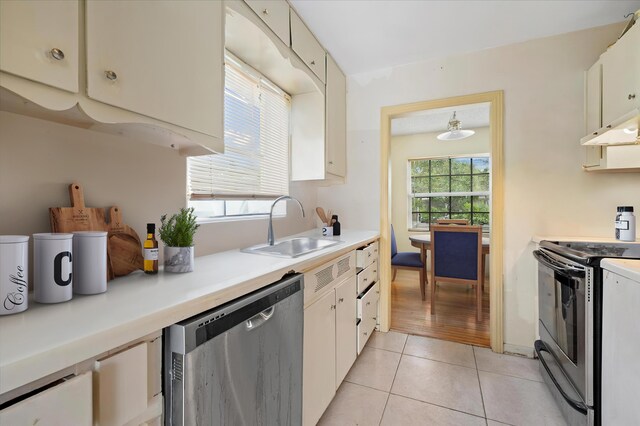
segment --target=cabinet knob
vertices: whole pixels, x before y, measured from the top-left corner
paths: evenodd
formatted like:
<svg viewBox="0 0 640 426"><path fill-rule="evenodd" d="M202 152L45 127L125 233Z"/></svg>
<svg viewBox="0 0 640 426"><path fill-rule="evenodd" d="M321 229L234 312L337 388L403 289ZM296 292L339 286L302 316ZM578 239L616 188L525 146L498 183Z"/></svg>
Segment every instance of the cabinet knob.
<svg viewBox="0 0 640 426"><path fill-rule="evenodd" d="M336 309L336 305L331 305L330 309L331 307L331 311L332 310Z"/></svg>
<svg viewBox="0 0 640 426"><path fill-rule="evenodd" d="M364 278L363 281L363 282L367 282L368 280L368 278Z"/></svg>
<svg viewBox="0 0 640 426"><path fill-rule="evenodd" d="M340 303L344 302L344 298L339 298L339 303Z"/></svg>
<svg viewBox="0 0 640 426"><path fill-rule="evenodd" d="M114 71L108 70L106 72L105 70L105 75L108 80L114 81L117 79L117 75Z"/></svg>
<svg viewBox="0 0 640 426"><path fill-rule="evenodd" d="M593 134L594 136L599 134L597 133L599 132L594 132Z"/></svg>
<svg viewBox="0 0 640 426"><path fill-rule="evenodd" d="M365 332L363 333L365 337L366 336L368 335L368 332Z"/></svg>
<svg viewBox="0 0 640 426"><path fill-rule="evenodd" d="M328 163L329 165L333 165L335 163L333 161L329 161Z"/></svg>
<svg viewBox="0 0 640 426"><path fill-rule="evenodd" d="M372 303L370 302L368 302L367 301L366 306L368 306Z"/></svg>
<svg viewBox="0 0 640 426"><path fill-rule="evenodd" d="M310 65L315 65L315 60L312 60L310 63Z"/></svg>
<svg viewBox="0 0 640 426"><path fill-rule="evenodd" d="M607 125L606 128L610 129L612 126L613 125Z"/></svg>
<svg viewBox="0 0 640 426"><path fill-rule="evenodd" d="M262 14L265 15L269 15L269 10L267 9L263 9Z"/></svg>
<svg viewBox="0 0 640 426"><path fill-rule="evenodd" d="M54 48L50 50L50 53L51 55L54 59L59 61L64 59L65 56L62 50L57 48Z"/></svg>
<svg viewBox="0 0 640 426"><path fill-rule="evenodd" d="M370 251L368 254L368 257L371 257L372 253Z"/></svg>
<svg viewBox="0 0 640 426"><path fill-rule="evenodd" d="M636 95L634 94L629 94L628 96L628 100L630 100L635 99Z"/></svg>

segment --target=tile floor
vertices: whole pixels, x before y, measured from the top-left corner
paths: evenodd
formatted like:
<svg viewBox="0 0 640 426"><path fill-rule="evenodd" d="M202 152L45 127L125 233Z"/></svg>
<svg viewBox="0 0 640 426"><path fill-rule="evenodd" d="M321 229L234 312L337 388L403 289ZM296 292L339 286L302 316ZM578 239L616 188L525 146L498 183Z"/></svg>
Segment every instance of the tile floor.
<svg viewBox="0 0 640 426"><path fill-rule="evenodd" d="M372 425L397 426L410 425L532 425L566 425L539 372L537 361L515 356L495 354L489 349L390 331L389 333L374 333L318 424L323 426Z"/></svg>

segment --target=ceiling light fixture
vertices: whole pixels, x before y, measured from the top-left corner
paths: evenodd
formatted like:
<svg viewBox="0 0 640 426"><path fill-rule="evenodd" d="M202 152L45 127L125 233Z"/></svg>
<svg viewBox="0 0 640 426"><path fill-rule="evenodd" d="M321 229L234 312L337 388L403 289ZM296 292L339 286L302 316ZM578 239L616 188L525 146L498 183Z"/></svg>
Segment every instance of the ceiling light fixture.
<svg viewBox="0 0 640 426"><path fill-rule="evenodd" d="M455 110L448 124L448 131L440 134L439 134L436 139L448 141L455 140L460 140L466 138L476 133L472 130L461 130L461 123L456 117L456 112Z"/></svg>

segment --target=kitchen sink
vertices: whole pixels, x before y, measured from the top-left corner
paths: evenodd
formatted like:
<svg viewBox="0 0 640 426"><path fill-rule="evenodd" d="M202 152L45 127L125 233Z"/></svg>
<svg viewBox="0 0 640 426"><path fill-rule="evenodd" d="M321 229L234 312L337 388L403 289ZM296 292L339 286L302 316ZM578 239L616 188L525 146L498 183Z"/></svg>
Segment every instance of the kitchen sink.
<svg viewBox="0 0 640 426"><path fill-rule="evenodd" d="M240 251L247 253L251 253L267 255L278 257L293 258L342 243L343 242L337 240L321 239L306 237L301 237L288 240L278 241L273 245L263 244L243 249Z"/></svg>

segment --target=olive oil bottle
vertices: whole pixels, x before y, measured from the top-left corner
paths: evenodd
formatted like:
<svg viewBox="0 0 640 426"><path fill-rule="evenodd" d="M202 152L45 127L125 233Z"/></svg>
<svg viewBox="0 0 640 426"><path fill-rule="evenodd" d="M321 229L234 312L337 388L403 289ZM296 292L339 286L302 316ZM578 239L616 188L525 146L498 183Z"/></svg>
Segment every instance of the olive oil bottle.
<svg viewBox="0 0 640 426"><path fill-rule="evenodd" d="M158 243L155 237L155 224L150 222L147 226L147 239L145 240L143 245L144 249L144 272L147 274L158 274Z"/></svg>

